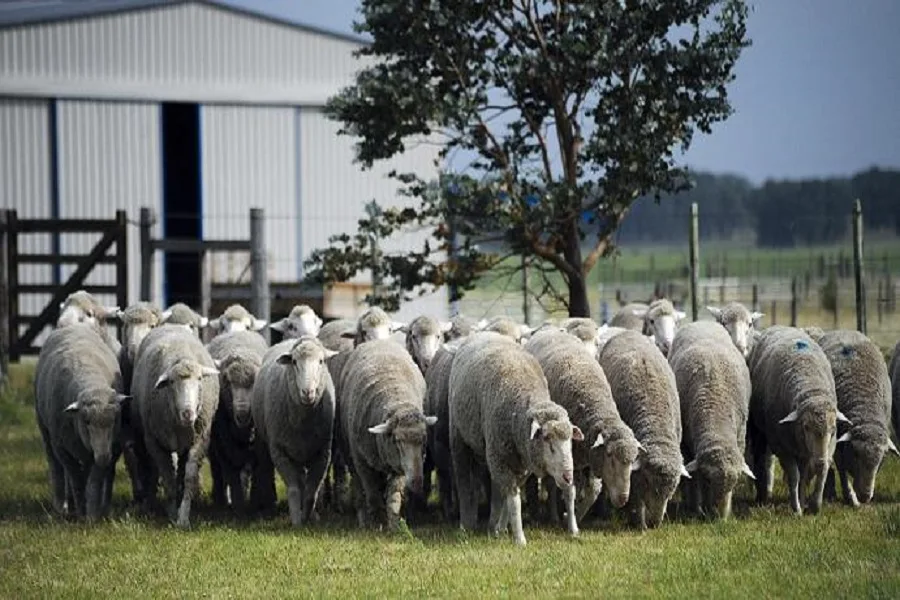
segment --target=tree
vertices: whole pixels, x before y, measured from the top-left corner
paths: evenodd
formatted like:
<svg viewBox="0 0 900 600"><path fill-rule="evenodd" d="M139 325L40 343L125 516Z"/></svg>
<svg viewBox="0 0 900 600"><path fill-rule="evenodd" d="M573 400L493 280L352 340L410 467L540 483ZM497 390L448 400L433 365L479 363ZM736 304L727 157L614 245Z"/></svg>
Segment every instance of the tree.
<svg viewBox="0 0 900 600"><path fill-rule="evenodd" d="M327 281L341 280L369 267L371 253L367 250L372 231L388 236L407 226L432 227L437 247L383 259L380 269L385 279L383 303L395 305L401 294L445 284L469 288L476 277L502 259L497 253L484 251L484 242L500 240L511 253L532 257L539 270L558 270L567 289L564 299L572 316L590 316L585 279L600 258L614 251L613 235L637 197L677 192L687 186L687 169L677 164L675 152L689 148L695 130L706 133L732 113L727 90L742 50L750 44L746 34L747 7L743 0L604 0L582 1L500 0L475 2L468 0L363 0L357 32L371 35L374 42L357 53L374 60L359 72L354 83L329 101L327 113L342 123L341 133L357 137L356 158L365 167L397 155L417 140L437 137L442 144L442 159L461 150L475 157L464 173L449 173L437 182L425 182L413 174L393 173L417 202L414 208L383 210L379 219L360 219L360 234L336 236L331 247L315 252L309 262L312 277ZM458 254L440 255L458 241ZM594 238L585 246L588 229Z"/></svg>

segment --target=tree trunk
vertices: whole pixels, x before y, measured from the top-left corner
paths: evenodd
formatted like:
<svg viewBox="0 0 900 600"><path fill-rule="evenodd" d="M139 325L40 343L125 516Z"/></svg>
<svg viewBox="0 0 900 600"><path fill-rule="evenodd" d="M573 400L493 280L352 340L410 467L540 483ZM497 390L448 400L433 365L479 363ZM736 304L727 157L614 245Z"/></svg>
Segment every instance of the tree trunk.
<svg viewBox="0 0 900 600"><path fill-rule="evenodd" d="M569 317L590 317L590 308L587 296L586 277L582 267L582 259L577 220L573 219L566 226L567 231L564 257L567 263L571 265L576 275L568 277L569 297Z"/></svg>

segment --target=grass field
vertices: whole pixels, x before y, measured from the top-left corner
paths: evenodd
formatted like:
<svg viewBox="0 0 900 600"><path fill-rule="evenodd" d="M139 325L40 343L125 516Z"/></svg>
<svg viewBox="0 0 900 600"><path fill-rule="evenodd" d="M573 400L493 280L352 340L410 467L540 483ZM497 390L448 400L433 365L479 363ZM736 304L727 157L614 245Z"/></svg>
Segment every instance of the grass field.
<svg viewBox="0 0 900 600"><path fill-rule="evenodd" d="M50 514L46 467L33 417L29 366L16 366L11 375L11 385L0 400L0 598L48 598L151 597L156 598L311 597L504 597L777 598L896 598L900 593L900 459L889 457L880 476L875 505L856 510L837 504L827 504L822 514L797 518L789 514L783 487L777 486L774 506L749 507L749 486L744 486L732 521L712 523L674 517L659 529L638 534L618 522L585 522L579 539L571 539L558 529L525 525L529 546L517 549L509 539L495 539L479 534L462 534L453 526L430 522L397 534L357 531L348 520L325 520L322 524L297 531L289 528L284 505L278 518L250 523L216 513L204 500L196 509L192 531L179 531L162 521L132 515L123 473L118 477L112 518L96 525L62 521Z"/></svg>

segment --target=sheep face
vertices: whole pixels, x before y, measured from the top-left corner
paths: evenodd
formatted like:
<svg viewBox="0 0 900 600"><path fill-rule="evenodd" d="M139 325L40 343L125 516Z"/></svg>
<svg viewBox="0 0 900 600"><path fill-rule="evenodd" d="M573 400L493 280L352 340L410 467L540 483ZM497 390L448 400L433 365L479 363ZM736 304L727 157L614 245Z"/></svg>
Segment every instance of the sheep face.
<svg viewBox="0 0 900 600"><path fill-rule="evenodd" d="M717 448L713 448L701 454L687 465L686 469L690 474L695 484L699 486L701 496L704 500L704 511L708 514L724 518L730 518L733 492L744 473L753 478L752 472L740 453L735 454L729 453Z"/></svg>
<svg viewBox="0 0 900 600"><path fill-rule="evenodd" d="M180 360L170 367L156 382L155 389L160 390L170 390L174 405L174 409L178 418L180 425L184 427L193 427L199 415L201 400L201 389L203 377L218 376L219 371L214 368L203 366L188 360Z"/></svg>
<svg viewBox="0 0 900 600"><path fill-rule="evenodd" d="M674 494L680 480L680 465L675 471L669 463L658 463L650 457L639 460L640 466L633 474L631 495L639 494L644 504L646 524L651 528L659 526L664 519L668 503Z"/></svg>
<svg viewBox="0 0 900 600"><path fill-rule="evenodd" d="M445 333L450 331L452 323L439 323L430 319L419 319L414 321L409 326L405 326L400 330L406 332L406 348L423 374L426 372L435 355L443 342Z"/></svg>
<svg viewBox="0 0 900 600"><path fill-rule="evenodd" d="M590 459L592 470L596 473L600 473L608 497L613 505L617 508L623 507L629 499L631 482L631 471L639 466L638 459L639 451L636 440L621 440L607 441L599 437L590 450Z"/></svg>
<svg viewBox="0 0 900 600"><path fill-rule="evenodd" d="M285 339L299 338L305 336L317 336L323 324L322 319L311 309L305 306L306 310L299 310L295 309L290 315L271 325L271 328L282 333Z"/></svg>
<svg viewBox="0 0 900 600"><path fill-rule="evenodd" d="M437 417L433 416L426 417L418 412L399 413L385 422L367 429L371 434L384 436L383 443L393 446L391 454L396 461L396 465L404 475L409 489L416 494L421 494L423 489L423 472L424 452L427 426L431 426L437 421Z"/></svg>
<svg viewBox="0 0 900 600"><path fill-rule="evenodd" d="M754 329L757 323L765 314L758 312L751 312L739 303L732 303L723 308L708 306L707 309L726 330L735 346L746 359L749 355Z"/></svg>
<svg viewBox="0 0 900 600"><path fill-rule="evenodd" d="M534 473L540 477L547 475L552 477L560 489L565 489L573 486L573 473L572 440L583 441L584 437L580 429L566 420L548 420L542 424L535 420L531 422L530 454Z"/></svg>
<svg viewBox="0 0 900 600"><path fill-rule="evenodd" d="M779 422L782 426L793 427L795 436L802 450L801 455L807 458L807 464L817 472L827 470L836 445L837 415L836 409L825 400L810 399L803 403L798 409L793 411Z"/></svg>
<svg viewBox="0 0 900 600"><path fill-rule="evenodd" d="M223 361L220 368L224 385L222 389L228 390L230 398L231 415L235 425L241 429L248 427L251 419L251 404L253 388L260 366L258 362L251 362L239 356L231 355Z"/></svg>
<svg viewBox="0 0 900 600"><path fill-rule="evenodd" d="M892 446L886 433L882 431L864 431L862 427L858 427L851 430L840 438L837 449L853 480L853 485L858 501L862 503L870 502L874 494L876 476L887 452Z"/></svg>
<svg viewBox="0 0 900 600"><path fill-rule="evenodd" d="M111 307L106 307L100 304L89 294L83 291L79 291L69 295L65 301L60 305L60 314L57 320L57 327L65 327L77 323L81 323L93 325L105 324L107 318L118 313L119 308L115 306Z"/></svg>
<svg viewBox="0 0 900 600"><path fill-rule="evenodd" d="M102 467L108 466L111 460L113 452L113 446L121 426L122 405L130 397L119 394L111 388L82 391L76 401L66 407L65 411L74 414L77 432L84 446L90 448L95 465Z"/></svg>
<svg viewBox="0 0 900 600"><path fill-rule="evenodd" d="M290 369L293 385L297 392L301 403L308 405L315 405L321 396L325 386L328 372L325 360L337 353L327 350L316 338L304 336L287 352L278 357L277 362Z"/></svg>
<svg viewBox="0 0 900 600"><path fill-rule="evenodd" d="M644 333L653 337L655 344L666 357L673 341L677 324L686 314L680 311L666 312L654 310L652 306L651 309L644 313L645 317Z"/></svg>

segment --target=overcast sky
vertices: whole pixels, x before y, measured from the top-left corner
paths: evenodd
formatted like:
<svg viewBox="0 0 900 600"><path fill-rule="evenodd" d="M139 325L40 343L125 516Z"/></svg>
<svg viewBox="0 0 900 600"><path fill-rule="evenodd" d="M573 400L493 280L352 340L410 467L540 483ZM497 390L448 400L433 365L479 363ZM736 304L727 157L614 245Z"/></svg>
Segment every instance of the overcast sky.
<svg viewBox="0 0 900 600"><path fill-rule="evenodd" d="M849 174L874 165L900 168L900 0L755 0L748 27L754 44L742 55L731 91L736 114L713 130L712 135L696 139L687 160L696 169L743 174L758 183L768 178L790 178ZM351 33L359 2L355 0L229 0L246 7L336 31Z"/></svg>

